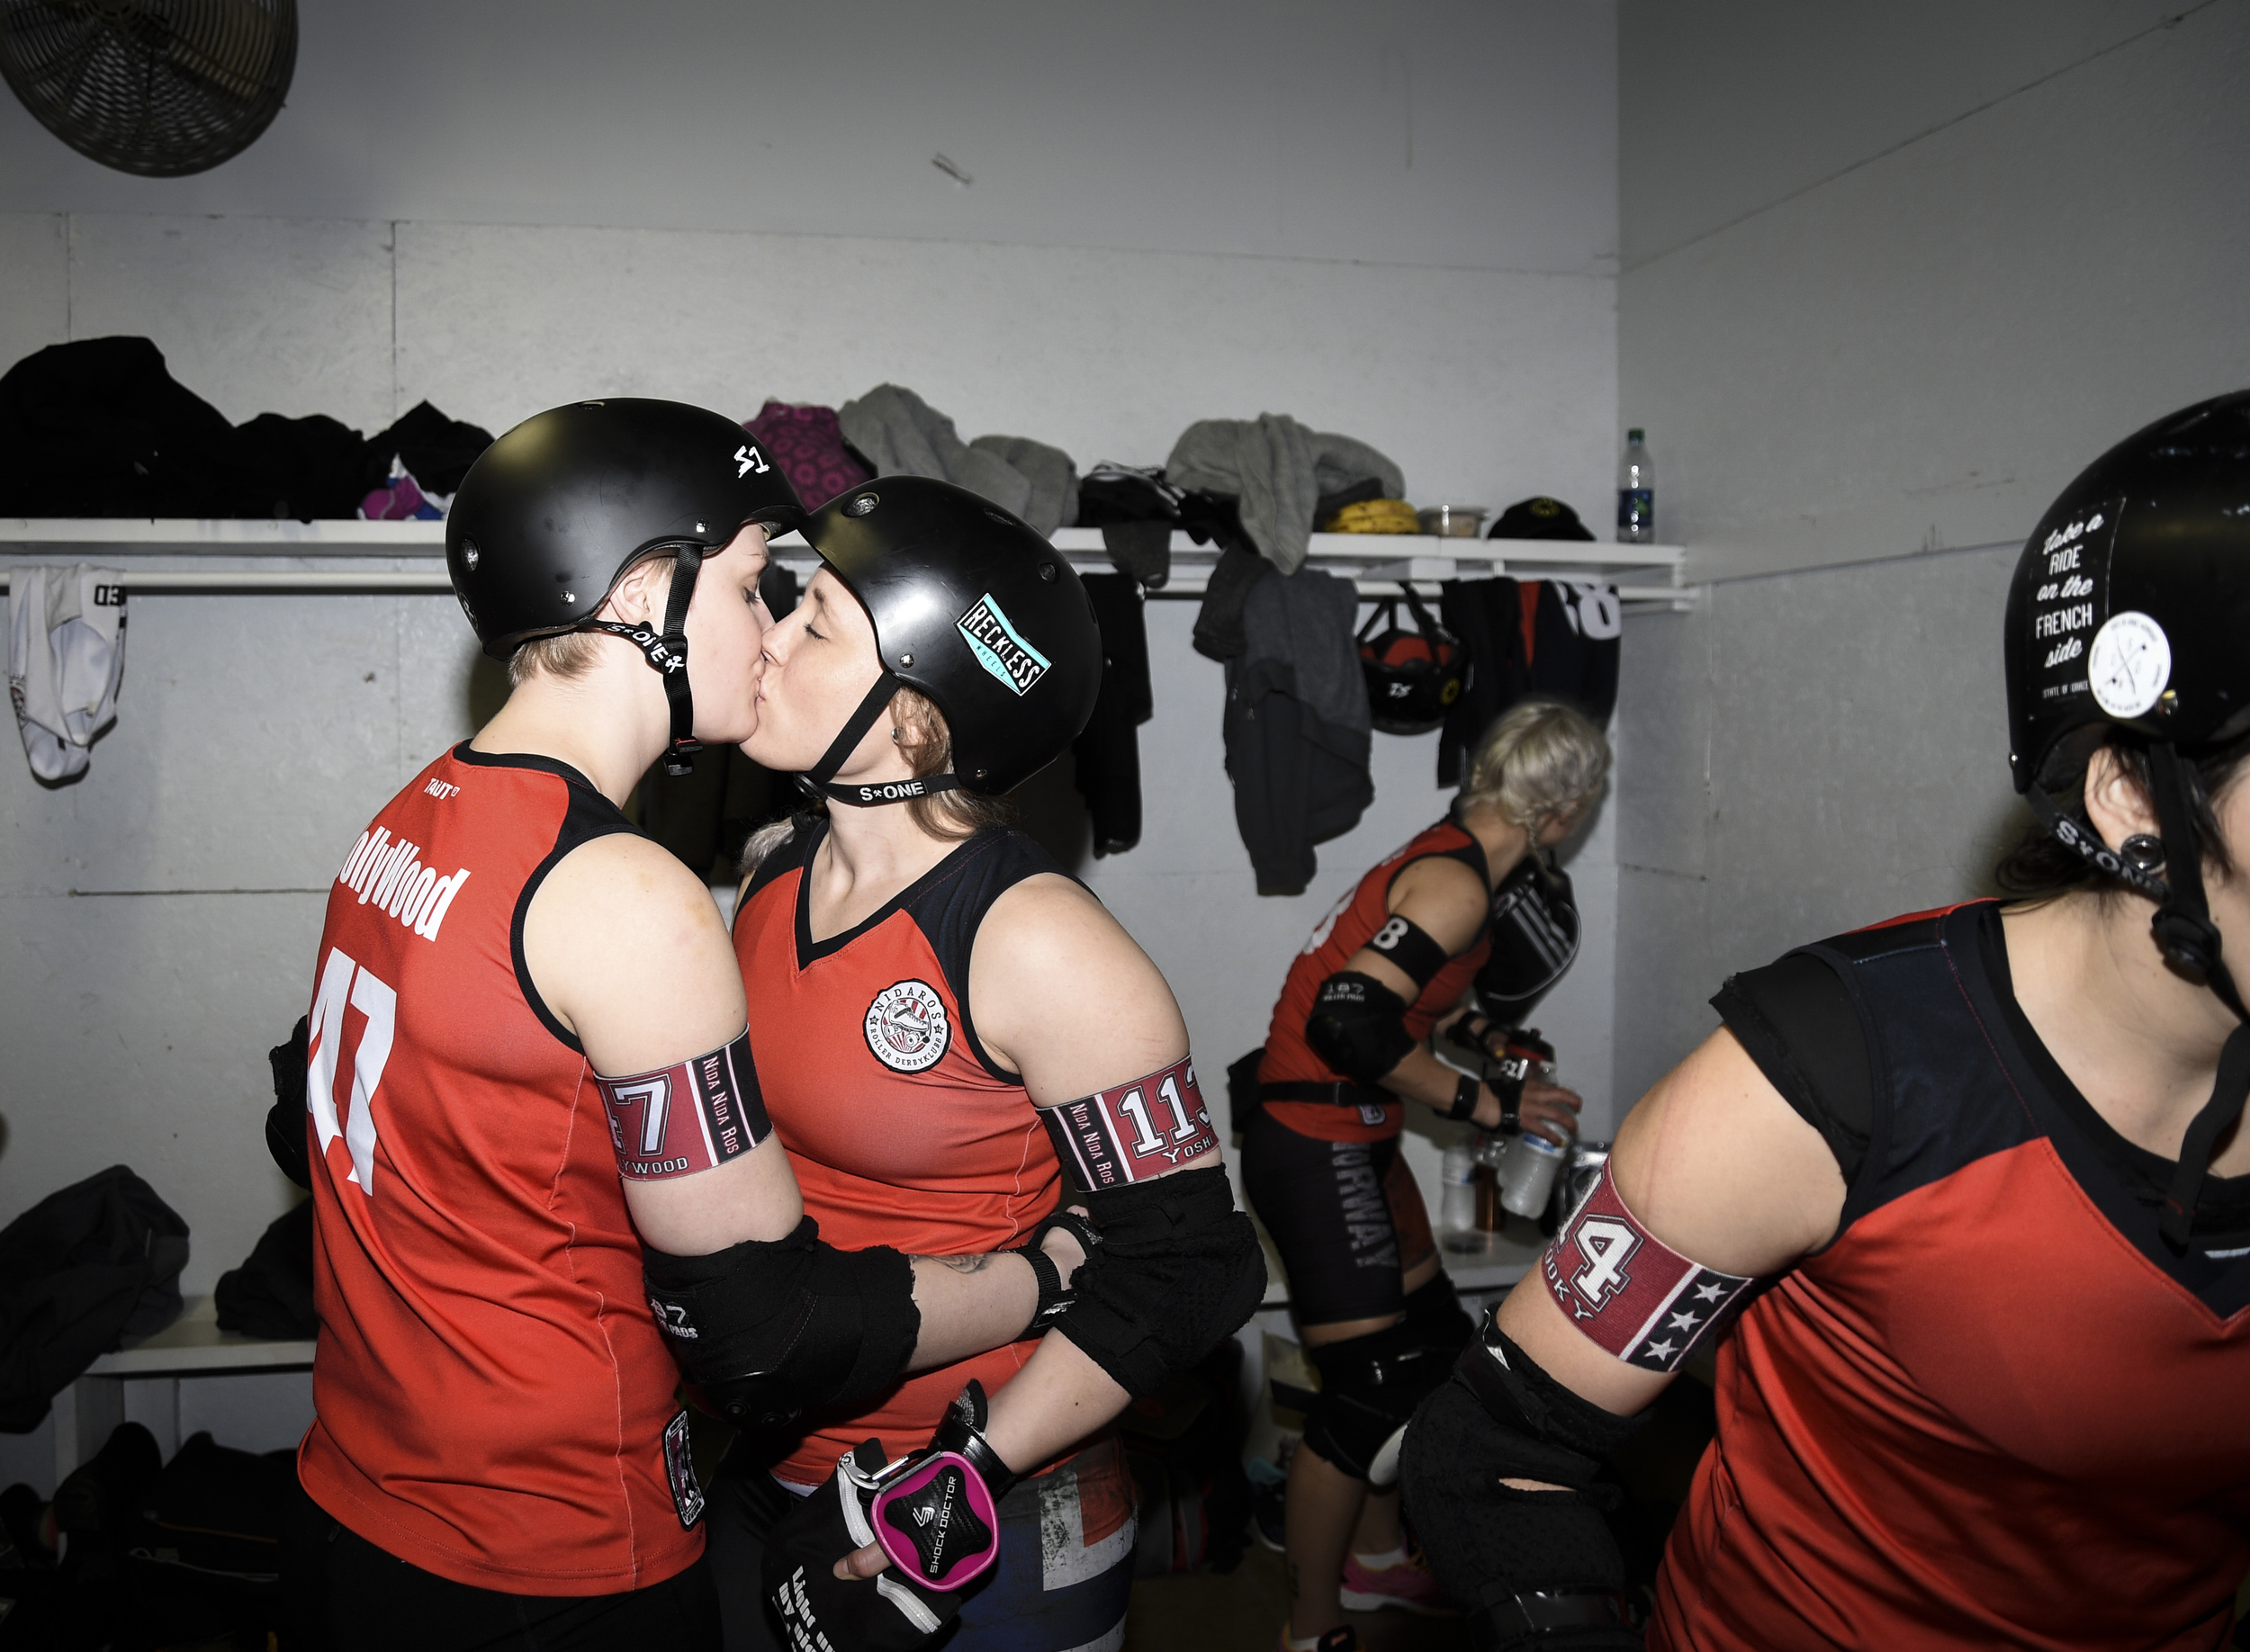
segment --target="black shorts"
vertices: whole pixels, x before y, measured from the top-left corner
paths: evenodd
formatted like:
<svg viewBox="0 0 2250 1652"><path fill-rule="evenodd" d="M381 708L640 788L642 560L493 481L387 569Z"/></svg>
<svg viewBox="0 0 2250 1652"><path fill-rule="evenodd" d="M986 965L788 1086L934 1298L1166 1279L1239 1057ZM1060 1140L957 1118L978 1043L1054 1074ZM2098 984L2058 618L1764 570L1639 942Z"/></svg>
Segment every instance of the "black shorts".
<svg viewBox="0 0 2250 1652"><path fill-rule="evenodd" d="M703 1558L670 1579L637 1590L596 1596L544 1596L500 1593L437 1576L390 1554L329 1518L315 1538L327 1646L334 1652L626 1652L662 1647L669 1652L718 1652L721 1644L719 1604L707 1564Z"/></svg>
<svg viewBox="0 0 2250 1652"><path fill-rule="evenodd" d="M1418 1189L1399 1154L1397 1136L1373 1142L1333 1142L1304 1136L1261 1109L1250 1117L1242 1132L1242 1178L1248 1201L1275 1243L1286 1270L1292 1312L1300 1327L1378 1317L1404 1311L1403 1276L1435 1254L1435 1238Z"/></svg>

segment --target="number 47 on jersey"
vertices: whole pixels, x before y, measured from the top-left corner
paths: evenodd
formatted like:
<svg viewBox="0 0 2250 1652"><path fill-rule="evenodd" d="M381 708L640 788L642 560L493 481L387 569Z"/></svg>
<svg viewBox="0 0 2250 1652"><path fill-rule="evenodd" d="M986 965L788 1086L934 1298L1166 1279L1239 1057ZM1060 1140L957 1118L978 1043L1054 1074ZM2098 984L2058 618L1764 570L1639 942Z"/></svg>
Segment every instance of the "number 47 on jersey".
<svg viewBox="0 0 2250 1652"><path fill-rule="evenodd" d="M372 1105L393 1044L397 992L338 948L331 948L322 967L313 1008L308 1050L307 1101L318 1135L317 1153L324 1158L328 1145L342 1136L354 1164L346 1179L372 1196L373 1157L378 1134ZM335 1097L347 1007L360 1011L365 1019L353 1060L353 1080L347 1118L340 1124Z"/></svg>

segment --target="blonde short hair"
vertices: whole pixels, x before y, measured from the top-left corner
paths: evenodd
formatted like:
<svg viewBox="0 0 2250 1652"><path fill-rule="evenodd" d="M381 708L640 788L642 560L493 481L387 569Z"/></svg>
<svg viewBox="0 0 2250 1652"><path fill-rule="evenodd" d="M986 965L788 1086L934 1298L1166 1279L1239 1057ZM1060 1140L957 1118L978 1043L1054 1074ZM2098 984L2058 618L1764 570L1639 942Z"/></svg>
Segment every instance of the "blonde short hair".
<svg viewBox="0 0 2250 1652"><path fill-rule="evenodd" d="M888 708L894 732L913 775L918 777L944 773L952 768L952 741L944 717L933 703L914 688L902 687L895 694ZM1003 800L956 788L928 796L907 799L905 805L917 828L943 841L961 841L989 827L1007 823L1012 813Z"/></svg>
<svg viewBox="0 0 2250 1652"><path fill-rule="evenodd" d="M598 633L574 629L532 639L518 646L508 659L507 669L510 688L518 687L536 674L567 682L589 671L599 655ZM662 615L677 565L676 553L659 550L636 558L620 570L611 584L611 591L634 570L644 563L662 559L667 562L651 595L654 613Z"/></svg>
<svg viewBox="0 0 2250 1652"><path fill-rule="evenodd" d="M594 634L578 630L543 636L524 642L510 655L506 667L510 688L520 687L536 674L567 682L587 672L598 656L598 646Z"/></svg>
<svg viewBox="0 0 2250 1652"><path fill-rule="evenodd" d="M1582 713L1556 700L1531 697L1517 702L1491 724L1475 748L1458 801L1462 810L1494 805L1510 823L1534 833L1545 821L1576 812L1600 792L1611 762L1611 750L1602 732Z"/></svg>

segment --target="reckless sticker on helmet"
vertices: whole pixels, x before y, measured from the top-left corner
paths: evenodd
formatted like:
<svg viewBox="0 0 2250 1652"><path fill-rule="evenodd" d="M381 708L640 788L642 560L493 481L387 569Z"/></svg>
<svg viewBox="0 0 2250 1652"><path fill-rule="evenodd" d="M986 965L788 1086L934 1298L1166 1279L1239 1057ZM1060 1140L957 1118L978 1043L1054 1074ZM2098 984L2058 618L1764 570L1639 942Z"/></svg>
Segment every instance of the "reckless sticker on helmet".
<svg viewBox="0 0 2250 1652"><path fill-rule="evenodd" d="M993 597L987 592L957 621L957 627L985 669L1018 696L1023 696L1051 667L1051 661L1019 633Z"/></svg>
<svg viewBox="0 0 2250 1652"><path fill-rule="evenodd" d="M2129 610L2111 615L2094 636L2087 661L2088 680L2097 705L2112 718L2129 719L2143 715L2157 704L2169 679L2171 659L2168 639L2159 624L2146 614Z"/></svg>
<svg viewBox="0 0 2250 1652"><path fill-rule="evenodd" d="M864 1033L871 1052L886 1066L900 1073L921 1073L941 1059L950 1043L950 1023L943 1001L931 985L915 978L886 987L870 1003L864 1020Z"/></svg>

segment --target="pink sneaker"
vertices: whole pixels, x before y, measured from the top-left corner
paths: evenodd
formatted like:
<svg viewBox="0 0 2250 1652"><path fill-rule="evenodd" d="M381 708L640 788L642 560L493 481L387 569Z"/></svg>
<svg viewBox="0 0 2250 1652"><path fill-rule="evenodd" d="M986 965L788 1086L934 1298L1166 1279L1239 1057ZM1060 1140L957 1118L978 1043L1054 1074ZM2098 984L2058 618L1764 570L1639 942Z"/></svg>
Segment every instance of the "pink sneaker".
<svg viewBox="0 0 2250 1652"><path fill-rule="evenodd" d="M1367 1612L1394 1607L1426 1616L1453 1615L1432 1573L1415 1558L1378 1569L1370 1569L1354 1555L1346 1553L1338 1599L1346 1610Z"/></svg>
<svg viewBox="0 0 2250 1652"><path fill-rule="evenodd" d="M1348 1624L1328 1630L1318 1640L1315 1652L1361 1652L1355 1630ZM1295 1652L1286 1622L1281 1631L1278 1652Z"/></svg>

